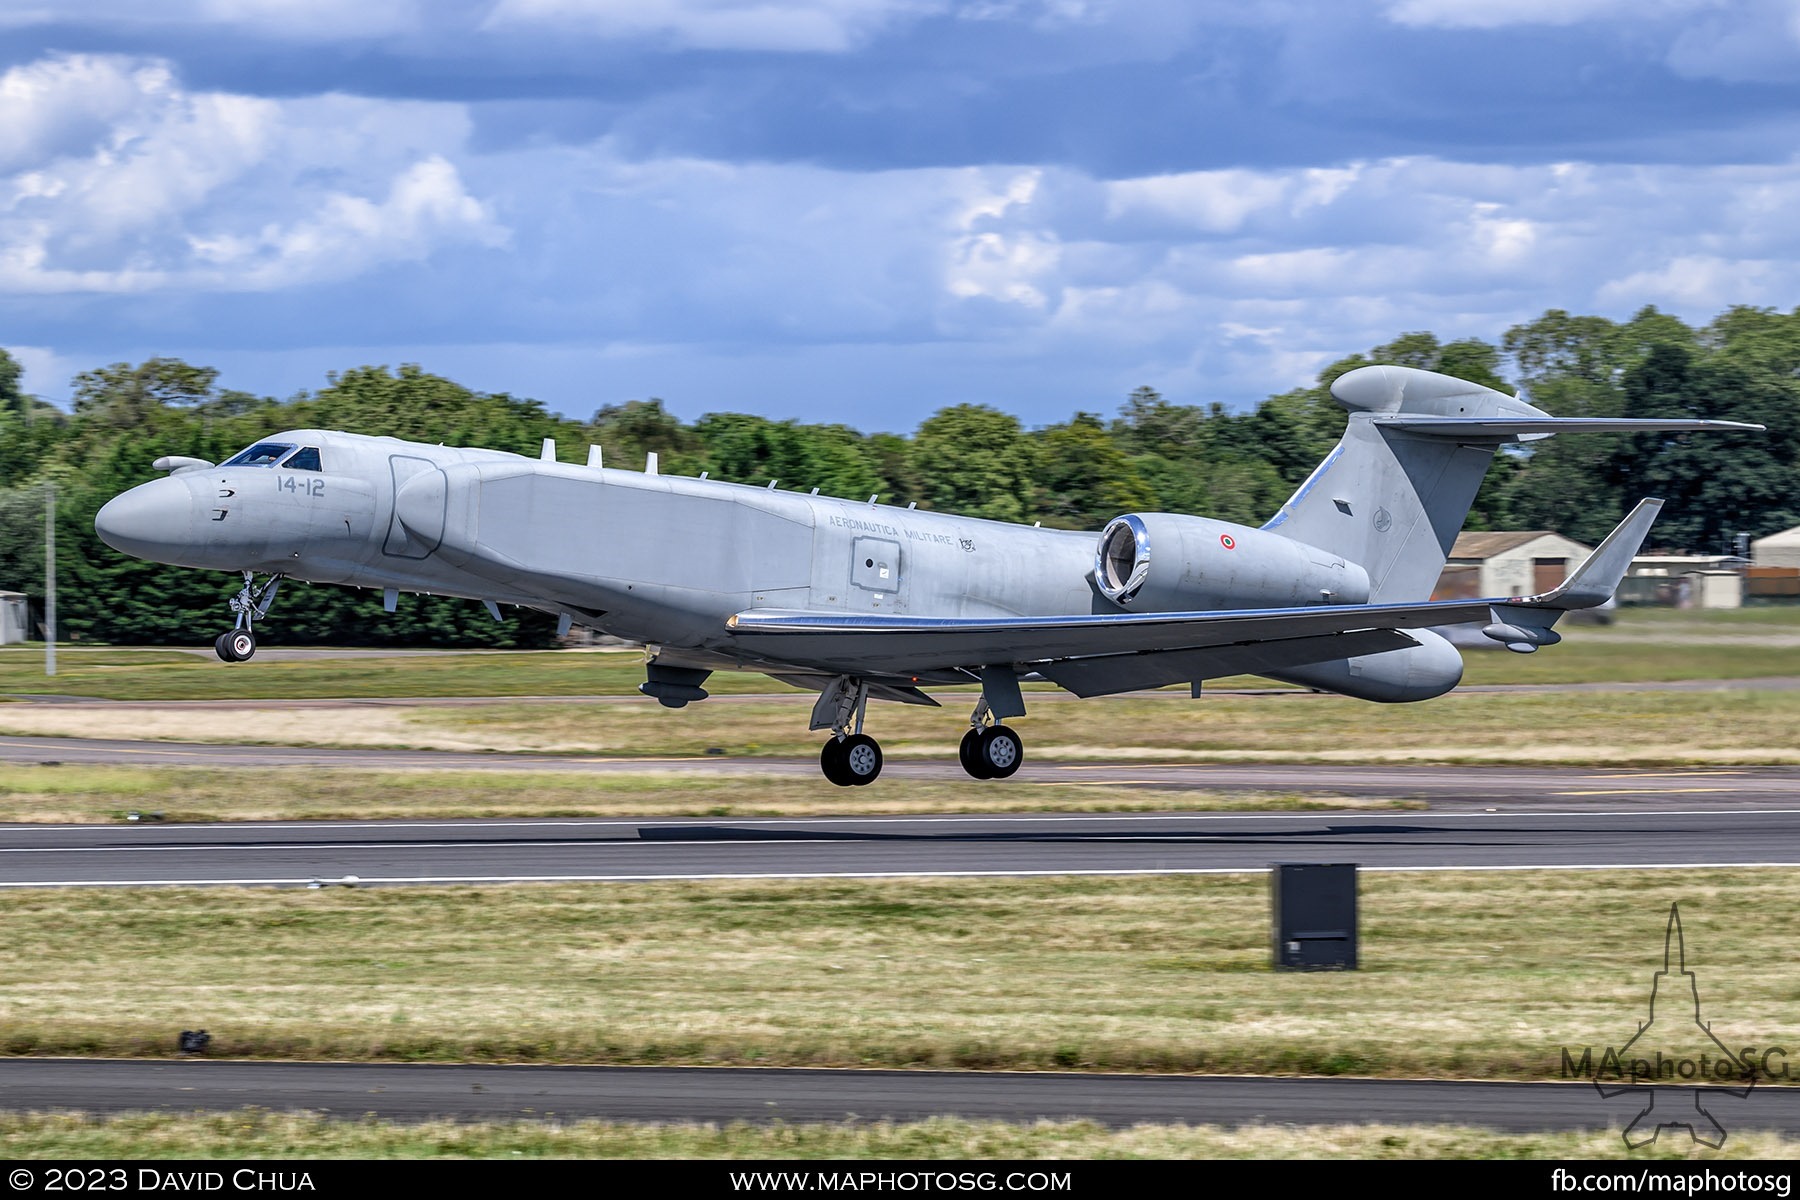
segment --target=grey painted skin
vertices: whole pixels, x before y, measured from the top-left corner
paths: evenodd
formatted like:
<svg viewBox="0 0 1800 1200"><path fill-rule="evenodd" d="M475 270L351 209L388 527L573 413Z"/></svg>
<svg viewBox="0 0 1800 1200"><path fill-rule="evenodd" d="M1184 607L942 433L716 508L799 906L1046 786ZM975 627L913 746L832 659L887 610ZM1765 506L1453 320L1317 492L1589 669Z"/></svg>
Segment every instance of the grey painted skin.
<svg viewBox="0 0 1800 1200"><path fill-rule="evenodd" d="M1037 675L1087 696L1249 672L1383 703L1429 699L1456 687L1463 669L1457 649L1425 626L1477 621L1508 648L1528 652L1560 640L1553 627L1562 612L1608 601L1662 503L1643 500L1567 582L1542 596L1433 603L1427 600L1496 448L1561 432L1760 430L1760 426L1701 420L1559 419L1499 392L1430 372L1378 365L1346 373L1331 389L1350 414L1343 440L1263 528L1171 513L1124 514L1099 533L1061 531L716 481L580 466L504 453L313 429L285 430L219 466L193 459L159 459L168 474L111 500L96 517L96 532L114 549L155 562L244 573L235 627L215 643L222 659L245 660L282 577L379 589L391 609L399 592L423 592L533 608L651 646L643 692L674 708L706 697L702 682L713 669L750 669L821 691L811 727L833 731L820 756L825 775L838 784L869 783L881 771L880 746L861 731L868 697L935 705L918 684L980 681L983 690L960 748L963 767L979 779L1009 776L1022 761L1022 741L1002 720L1025 714L1018 679Z"/></svg>

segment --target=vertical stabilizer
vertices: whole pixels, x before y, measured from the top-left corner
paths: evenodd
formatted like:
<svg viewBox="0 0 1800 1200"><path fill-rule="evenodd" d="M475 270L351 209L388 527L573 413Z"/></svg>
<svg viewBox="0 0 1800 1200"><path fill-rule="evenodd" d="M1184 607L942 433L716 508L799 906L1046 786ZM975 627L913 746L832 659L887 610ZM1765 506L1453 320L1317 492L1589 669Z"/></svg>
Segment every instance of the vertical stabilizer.
<svg viewBox="0 0 1800 1200"><path fill-rule="evenodd" d="M1548 418L1548 414L1502 392L1433 372L1394 366L1367 366L1347 373L1332 384L1332 394L1350 413L1347 430L1336 447L1264 528L1283 536L1337 553L1365 568L1371 583L1370 604L1416 602L1429 597L1499 444L1516 437L1420 432L1383 423L1398 414L1469 420L1491 418Z"/></svg>

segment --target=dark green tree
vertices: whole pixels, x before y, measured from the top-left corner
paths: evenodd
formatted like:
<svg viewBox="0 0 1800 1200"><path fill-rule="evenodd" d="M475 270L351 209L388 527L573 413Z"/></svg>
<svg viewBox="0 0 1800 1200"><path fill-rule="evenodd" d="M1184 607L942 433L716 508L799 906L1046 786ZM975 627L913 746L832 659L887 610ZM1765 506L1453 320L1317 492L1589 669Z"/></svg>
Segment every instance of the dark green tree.
<svg viewBox="0 0 1800 1200"><path fill-rule="evenodd" d="M915 438L915 459L924 481L924 507L966 515L1013 521L1023 520L1031 499L1035 458L1016 418L986 406L963 404L943 409L923 423Z"/></svg>
<svg viewBox="0 0 1800 1200"><path fill-rule="evenodd" d="M1121 513L1148 509L1153 502L1152 493L1097 415L1079 411L1068 423L1052 426L1036 434L1038 467L1034 514L1048 526L1069 529L1097 529Z"/></svg>

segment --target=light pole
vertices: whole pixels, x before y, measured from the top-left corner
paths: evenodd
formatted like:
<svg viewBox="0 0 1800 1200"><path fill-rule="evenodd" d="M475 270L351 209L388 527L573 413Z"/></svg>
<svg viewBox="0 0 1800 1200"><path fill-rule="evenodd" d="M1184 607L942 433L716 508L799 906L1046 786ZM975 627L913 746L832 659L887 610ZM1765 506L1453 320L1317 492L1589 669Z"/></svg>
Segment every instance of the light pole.
<svg viewBox="0 0 1800 1200"><path fill-rule="evenodd" d="M45 557L45 676L56 676L56 580L55 557L55 493L53 481L46 481Z"/></svg>

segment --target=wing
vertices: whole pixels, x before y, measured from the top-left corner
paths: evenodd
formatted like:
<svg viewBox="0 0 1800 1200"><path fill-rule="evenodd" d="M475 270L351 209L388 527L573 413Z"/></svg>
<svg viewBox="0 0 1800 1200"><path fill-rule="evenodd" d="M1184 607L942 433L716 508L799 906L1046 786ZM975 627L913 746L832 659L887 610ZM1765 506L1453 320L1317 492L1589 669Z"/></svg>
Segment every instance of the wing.
<svg viewBox="0 0 1800 1200"><path fill-rule="evenodd" d="M1563 611L1600 605L1611 597L1661 507L1661 500L1643 500L1560 587L1537 596L1382 605L1349 605L1233 611L967 619L759 610L740 612L726 622L740 653L835 673L893 676L1006 664L1036 670L1083 695L1244 672L1263 672L1417 644L1404 630L1481 621L1497 640L1549 643L1558 639L1548 631Z"/></svg>

